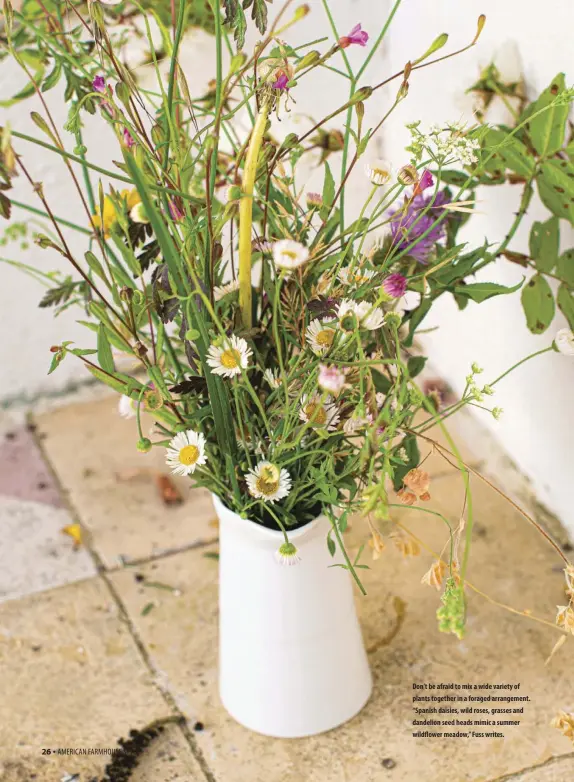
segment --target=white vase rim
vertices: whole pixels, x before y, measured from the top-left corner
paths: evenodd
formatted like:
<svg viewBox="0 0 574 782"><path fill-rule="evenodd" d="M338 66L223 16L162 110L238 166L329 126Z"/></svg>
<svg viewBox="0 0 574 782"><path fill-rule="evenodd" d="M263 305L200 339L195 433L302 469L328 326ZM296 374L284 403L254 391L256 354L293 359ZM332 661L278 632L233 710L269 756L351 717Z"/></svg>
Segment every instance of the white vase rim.
<svg viewBox="0 0 574 782"><path fill-rule="evenodd" d="M284 540L284 535L282 531L271 529L251 519L241 517L239 514L226 506L217 495L212 494L212 499L219 515L223 511L234 516L244 525L244 529L253 533L257 536L261 538L276 542L280 545ZM330 523L325 514L320 514L319 516L302 526L292 530L286 528L288 538L291 540L307 536L314 531L325 522Z"/></svg>

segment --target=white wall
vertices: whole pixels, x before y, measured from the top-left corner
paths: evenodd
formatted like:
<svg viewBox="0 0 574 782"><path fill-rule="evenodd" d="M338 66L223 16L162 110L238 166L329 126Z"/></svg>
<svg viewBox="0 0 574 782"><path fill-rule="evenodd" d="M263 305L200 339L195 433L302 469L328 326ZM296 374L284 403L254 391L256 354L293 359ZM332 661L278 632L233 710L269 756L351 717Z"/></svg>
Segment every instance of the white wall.
<svg viewBox="0 0 574 782"><path fill-rule="evenodd" d="M375 57L362 83L372 85L423 52L438 33L449 31L453 50L473 39L478 13L487 13L487 24L478 45L469 53L412 75L410 96L390 122L372 154L383 154L398 166L406 161L404 122L417 118L427 122L459 118L468 105L462 94L496 53L517 51L524 64L524 76L533 94L542 89L559 70L567 70L571 59L570 33L574 26L574 4L569 0L549 0L542 15L537 0L432 0L403 0L384 47ZM570 499L572 455L574 361L555 354L549 354L520 369L501 384L494 401L506 411L499 423L486 415L480 415L522 469L531 476L539 495L574 530L574 513ZM521 357L550 343L560 318L547 334L535 338L527 331L517 295L470 306L460 314L451 300L442 301L425 325L440 327L423 339L435 363L458 392L462 389L470 363L475 360L485 368L485 382L493 378ZM5 338L0 342L0 398L51 390L85 373L80 365L68 359L54 375L46 378L50 345L65 339L87 340L71 312L54 321L50 312L34 309L42 289L13 270L0 265L0 309ZM296 103L276 128L277 137L309 127L308 113L318 118L342 103L346 91L340 80L326 73L321 80L292 90ZM56 213L81 220L82 211L62 165L56 166L52 158L18 142L16 151L25 152L35 177L43 180ZM498 189L480 194L482 216L474 219L469 241L501 240L512 219L518 195L511 187L505 193ZM341 34L360 20L373 37L392 4L389 0L330 0ZM202 34L193 34L184 51L183 62L194 95L201 91L213 73L213 46ZM330 34L319 0L311 0L312 13L285 39L298 42ZM87 135L91 159L104 163L114 156L113 142L103 132L103 121L95 120ZM16 246L1 249L0 255L51 268L59 259L35 248L22 253ZM37 134L28 116L32 103L1 112L3 124L8 116L14 127ZM523 271L503 261L482 276L508 284L518 281ZM350 179L349 207L355 213L368 184L360 169ZM390 93L378 95L367 104L367 119L373 123L389 106ZM15 69L4 64L0 72L0 95L12 93L16 85ZM520 250L527 248L528 225L540 212L533 206L513 248ZM574 245L574 238L563 223L564 246ZM76 251L82 250L83 240L67 232ZM364 51L357 48L347 50L353 61L359 61ZM311 172L308 189L321 189L315 173ZM54 95L52 99L59 120L66 114ZM18 197L23 200L23 182L18 182Z"/></svg>

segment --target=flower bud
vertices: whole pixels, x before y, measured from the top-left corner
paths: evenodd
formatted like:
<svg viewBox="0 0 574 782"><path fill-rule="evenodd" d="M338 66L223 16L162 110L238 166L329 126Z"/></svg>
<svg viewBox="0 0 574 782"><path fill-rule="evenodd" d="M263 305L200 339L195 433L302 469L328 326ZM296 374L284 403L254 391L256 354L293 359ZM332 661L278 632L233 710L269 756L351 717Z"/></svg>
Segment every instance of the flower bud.
<svg viewBox="0 0 574 782"><path fill-rule="evenodd" d="M318 63L321 58L320 52L316 50L312 50L305 55L299 62L295 68L295 73L296 73L306 68L311 67Z"/></svg>
<svg viewBox="0 0 574 782"><path fill-rule="evenodd" d="M373 92L373 88L369 87L370 86L366 86L359 89L353 96L349 104L356 104L357 102L367 100L371 96Z"/></svg>
<svg viewBox="0 0 574 782"><path fill-rule="evenodd" d="M408 186L412 186L418 183L418 174L417 170L414 166L409 164L404 166L399 170L398 177L398 181L403 185Z"/></svg>
<svg viewBox="0 0 574 782"><path fill-rule="evenodd" d="M147 438L141 438L137 443L137 450L143 453L147 453L152 450L152 445L151 441Z"/></svg>

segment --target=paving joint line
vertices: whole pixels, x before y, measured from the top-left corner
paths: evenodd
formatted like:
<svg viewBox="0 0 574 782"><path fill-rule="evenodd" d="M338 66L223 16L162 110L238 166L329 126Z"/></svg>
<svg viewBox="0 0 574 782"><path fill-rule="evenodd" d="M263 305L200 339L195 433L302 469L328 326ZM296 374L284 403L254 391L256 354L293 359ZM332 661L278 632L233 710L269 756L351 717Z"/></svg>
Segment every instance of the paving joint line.
<svg viewBox="0 0 574 782"><path fill-rule="evenodd" d="M217 536L206 540L198 541L180 546L167 549L161 552L144 557L122 561L122 563L112 567L106 567L105 572L110 573L117 572L127 568L143 566L178 554L211 546L219 542L219 537Z"/></svg>
<svg viewBox="0 0 574 782"><path fill-rule="evenodd" d="M514 780L517 782L526 774L546 767L549 767L565 759L574 759L574 752L570 752L562 755L553 756L539 764L532 765L511 773L500 776L488 781L489 782L511 782Z"/></svg>
<svg viewBox="0 0 574 782"><path fill-rule="evenodd" d="M181 721L177 725L207 781L213 782L217 781L187 724L187 719L170 691L159 684L158 679L160 673L155 667L148 652L133 623L124 602L113 584L99 552L92 545L91 536L88 529L85 548L88 552L96 568L97 573L96 578L100 578L105 584L118 610L120 619L127 628L145 666L152 677L153 683L172 712ZM36 430L32 430L32 435L51 474L60 492L64 503L71 515L81 526L84 531L85 526L77 509L72 501L50 459ZM31 421L32 413L26 417Z"/></svg>

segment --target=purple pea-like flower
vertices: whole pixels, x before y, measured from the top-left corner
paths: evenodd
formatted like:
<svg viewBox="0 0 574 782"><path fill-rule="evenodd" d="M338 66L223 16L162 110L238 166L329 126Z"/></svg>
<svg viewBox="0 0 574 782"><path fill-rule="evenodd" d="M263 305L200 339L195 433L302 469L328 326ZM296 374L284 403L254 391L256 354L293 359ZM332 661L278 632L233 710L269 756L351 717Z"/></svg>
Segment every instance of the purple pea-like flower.
<svg viewBox="0 0 574 782"><path fill-rule="evenodd" d="M406 277L399 273L393 273L383 280L383 289L388 295L394 298L399 298L403 296L407 288L407 281Z"/></svg>
<svg viewBox="0 0 574 782"><path fill-rule="evenodd" d="M425 169L418 183L415 188L414 193L415 196L421 193L434 185L434 181L433 177L431 173L428 169Z"/></svg>
<svg viewBox="0 0 574 782"><path fill-rule="evenodd" d="M353 28L347 36L344 36L339 39L339 46L344 49L351 45L356 44L365 47L369 39L369 34L363 30L360 23Z"/></svg>
<svg viewBox="0 0 574 782"><path fill-rule="evenodd" d="M420 263L427 264L434 246L446 236L446 221L442 220L438 225L433 225L444 212L444 206L451 202L444 191L435 195L425 196L421 194L414 195L406 203L406 207L390 212L391 246L394 251L401 252L408 249L408 255Z"/></svg>
<svg viewBox="0 0 574 782"><path fill-rule="evenodd" d="M100 75L96 75L92 82L92 86L95 91L102 94L106 92L106 85L104 77Z"/></svg>
<svg viewBox="0 0 574 782"><path fill-rule="evenodd" d="M175 221L179 221L183 219L184 213L175 200L169 199L168 204L169 211L171 218Z"/></svg>
<svg viewBox="0 0 574 782"><path fill-rule="evenodd" d="M134 146L135 142L131 134L126 127L125 129L124 127L123 134L123 138L125 146L129 149Z"/></svg>
<svg viewBox="0 0 574 782"><path fill-rule="evenodd" d="M279 90L284 90L288 91L289 89L287 86L289 79L287 75L284 71L281 71L277 79L272 85L273 88Z"/></svg>

